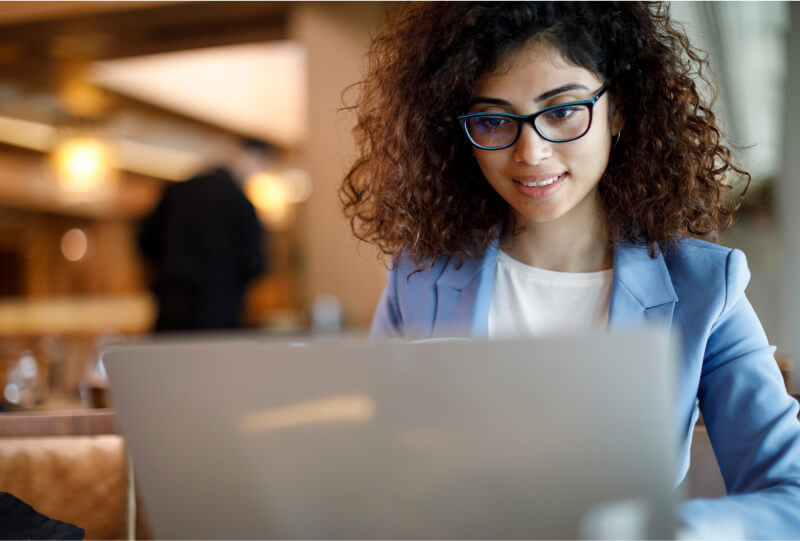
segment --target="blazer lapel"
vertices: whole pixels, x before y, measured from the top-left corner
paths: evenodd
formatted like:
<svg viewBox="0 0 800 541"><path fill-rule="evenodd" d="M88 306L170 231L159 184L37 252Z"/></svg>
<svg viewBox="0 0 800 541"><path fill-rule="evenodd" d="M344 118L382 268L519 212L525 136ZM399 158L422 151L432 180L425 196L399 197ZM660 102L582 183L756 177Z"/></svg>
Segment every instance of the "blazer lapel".
<svg viewBox="0 0 800 541"><path fill-rule="evenodd" d="M655 258L651 258L646 247L619 243L615 248L614 259L614 278L610 300L609 329L623 329L649 324L671 325L674 307L678 299L665 261L659 249ZM488 317L494 283L499 241L495 238L481 258L465 260L461 268L455 269L455 259L451 258L436 283L436 308L431 333L431 337L469 337L483 339L488 338Z"/></svg>
<svg viewBox="0 0 800 541"><path fill-rule="evenodd" d="M498 239L494 239L481 258L465 260L461 268L455 269L455 258L450 259L445 270L436 283L437 302L432 331L432 337L468 337L484 339L488 337L488 316L494 282L498 245Z"/></svg>
<svg viewBox="0 0 800 541"><path fill-rule="evenodd" d="M671 324L673 311L678 298L674 289L666 263L659 249L655 258L651 258L646 246L636 246L628 244L619 244L615 247L614 260L614 280L611 293L609 319L609 329L624 329L650 323L666 325L668 329Z"/></svg>

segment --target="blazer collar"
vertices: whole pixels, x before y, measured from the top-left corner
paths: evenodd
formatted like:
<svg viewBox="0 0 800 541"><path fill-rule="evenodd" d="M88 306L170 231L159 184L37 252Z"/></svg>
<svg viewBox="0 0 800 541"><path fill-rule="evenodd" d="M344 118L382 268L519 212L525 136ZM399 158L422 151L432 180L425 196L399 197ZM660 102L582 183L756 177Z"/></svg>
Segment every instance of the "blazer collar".
<svg viewBox="0 0 800 541"><path fill-rule="evenodd" d="M657 249L656 258L651 258L646 246L618 243L614 251L614 279L611 292L609 315L609 329L622 329L647 323L659 324L669 326L675 304L678 300L663 254ZM436 283L436 308L431 333L433 337L452 336L462 336L480 338L488 338L488 317L494 284L499 241L499 234L492 242L481 257L465 260L460 268L456 268L456 262L453 257L446 263L445 268Z"/></svg>
<svg viewBox="0 0 800 541"><path fill-rule="evenodd" d="M479 338L488 338L488 316L495 276L497 255L499 248L499 231L482 256L478 258L466 259L460 267L456 270L456 261L453 257L447 262L446 267L436 283L436 308L432 331L432 336L459 336Z"/></svg>
<svg viewBox="0 0 800 541"><path fill-rule="evenodd" d="M672 283L668 268L660 249L656 248L656 258L651 257L646 246L618 242L614 251L614 280L611 293L609 317L609 327L613 329L638 325L642 323L658 323L670 325L673 309L678 298Z"/></svg>

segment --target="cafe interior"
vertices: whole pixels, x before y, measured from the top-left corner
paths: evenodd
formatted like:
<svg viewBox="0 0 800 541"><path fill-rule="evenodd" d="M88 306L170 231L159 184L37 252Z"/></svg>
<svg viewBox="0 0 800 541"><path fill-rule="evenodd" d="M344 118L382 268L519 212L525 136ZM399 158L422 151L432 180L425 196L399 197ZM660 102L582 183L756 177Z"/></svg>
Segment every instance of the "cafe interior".
<svg viewBox="0 0 800 541"><path fill-rule="evenodd" d="M366 333L384 282L385 262L374 247L356 241L339 205L338 188L354 154L352 102L370 40L397 5L377 2L196 2L190 0L127 2L1 2L0 12L0 491L12 493L45 515L81 526L89 539L150 539L146 505L139 497L99 355L109 341L143 338L153 332L158 308L138 239L141 223L155 209L165 188L219 165L244 139L260 141L266 149L264 161L241 185L263 228L264 270L246 286L241 332L273 336L309 336L318 333ZM790 392L800 393L798 332L800 292L787 270L800 264L800 215L793 210L800 201L800 113L788 104L800 94L800 38L791 29L800 23L800 8L783 3L674 3L673 14L708 54L723 91L715 105L753 182L744 196L736 224L719 242L745 251L753 275L747 293L766 329ZM711 496L725 492L708 441L699 425L688 482L692 495Z"/></svg>

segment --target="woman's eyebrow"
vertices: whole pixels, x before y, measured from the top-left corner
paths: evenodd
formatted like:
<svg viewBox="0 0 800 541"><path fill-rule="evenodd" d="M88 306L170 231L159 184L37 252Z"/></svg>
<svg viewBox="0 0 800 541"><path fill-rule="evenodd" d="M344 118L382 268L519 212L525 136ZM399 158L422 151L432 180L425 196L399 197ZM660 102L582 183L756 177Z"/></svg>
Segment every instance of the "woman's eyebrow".
<svg viewBox="0 0 800 541"><path fill-rule="evenodd" d="M557 95L564 92L575 90L590 90L585 86L578 83L569 83L548 91L544 93L535 99L535 102L538 103L544 101Z"/></svg>
<svg viewBox="0 0 800 541"><path fill-rule="evenodd" d="M479 103L483 103L502 106L511 106L511 103L505 100L497 98L479 96L470 102L470 105L474 105Z"/></svg>
<svg viewBox="0 0 800 541"><path fill-rule="evenodd" d="M575 90L589 90L589 88L584 85L577 83L569 83L548 91L537 97L534 101L537 103L544 101L564 92ZM481 96L478 96L470 102L470 106L475 105L480 103L503 106L511 106L512 104L505 100L497 98Z"/></svg>

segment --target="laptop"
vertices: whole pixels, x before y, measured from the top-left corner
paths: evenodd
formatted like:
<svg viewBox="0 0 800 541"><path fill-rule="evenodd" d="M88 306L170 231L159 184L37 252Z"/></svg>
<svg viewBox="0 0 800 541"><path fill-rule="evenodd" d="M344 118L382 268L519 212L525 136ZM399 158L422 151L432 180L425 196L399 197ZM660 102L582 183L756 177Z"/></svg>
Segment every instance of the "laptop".
<svg viewBox="0 0 800 541"><path fill-rule="evenodd" d="M674 477L677 446L672 411L675 359L664 332L652 329L627 333L599 333L519 340L483 341L371 342L351 339L292 342L258 339L129 343L109 346L103 356L120 428L125 437L145 510L158 539L373 539L668 538L673 535Z"/></svg>

